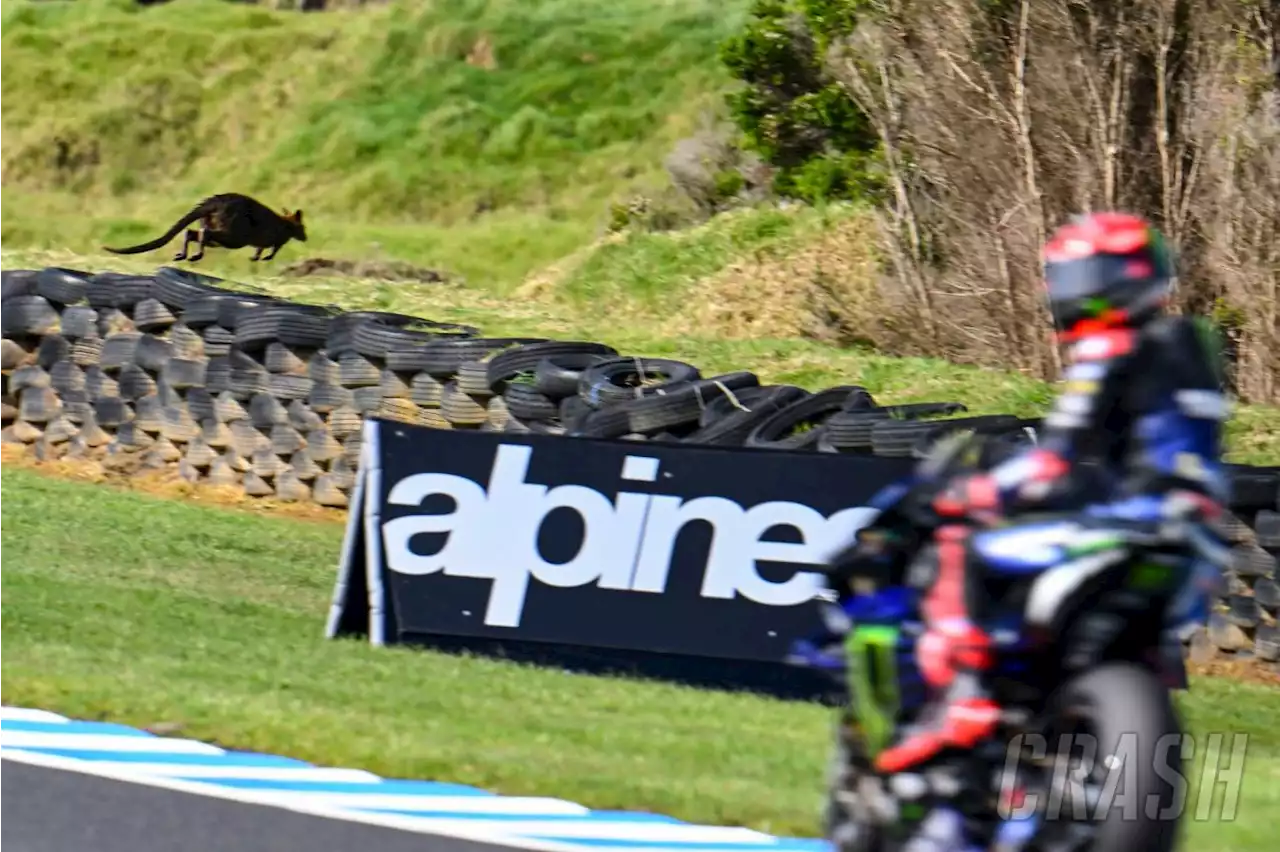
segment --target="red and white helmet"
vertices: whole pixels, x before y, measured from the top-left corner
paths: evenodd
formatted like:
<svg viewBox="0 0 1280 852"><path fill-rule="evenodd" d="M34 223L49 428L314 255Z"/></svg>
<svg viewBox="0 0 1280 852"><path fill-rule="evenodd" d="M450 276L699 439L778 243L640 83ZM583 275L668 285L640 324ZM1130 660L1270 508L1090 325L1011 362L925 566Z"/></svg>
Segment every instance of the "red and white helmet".
<svg viewBox="0 0 1280 852"><path fill-rule="evenodd" d="M1142 217L1125 213L1105 212L1080 216L1058 229L1047 242L1044 251L1045 281L1050 309L1059 333L1067 339L1077 336L1088 327L1137 327L1158 315L1168 303L1175 270L1174 258L1161 233Z"/></svg>

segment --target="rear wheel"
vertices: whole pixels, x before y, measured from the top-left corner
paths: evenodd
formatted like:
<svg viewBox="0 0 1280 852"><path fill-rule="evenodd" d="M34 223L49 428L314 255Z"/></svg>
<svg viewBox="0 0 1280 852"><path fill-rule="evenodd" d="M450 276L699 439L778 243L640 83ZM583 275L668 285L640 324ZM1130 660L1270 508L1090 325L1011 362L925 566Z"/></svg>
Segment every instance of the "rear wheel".
<svg viewBox="0 0 1280 852"><path fill-rule="evenodd" d="M835 745L828 773L828 791L823 817L825 838L830 842L835 852L891 852L896 848L887 835L884 823L885 816L876 812L885 806L882 782L873 770L863 742L846 710L840 716L835 727Z"/></svg>
<svg viewBox="0 0 1280 852"><path fill-rule="evenodd" d="M1046 741L1052 765L1045 780L1040 829L1030 848L1043 852L1166 852L1175 848L1182 798L1176 780L1181 777L1180 729L1166 689L1149 670L1130 663L1104 665L1066 682L1052 702ZM1070 760L1071 770L1063 766L1063 760Z"/></svg>

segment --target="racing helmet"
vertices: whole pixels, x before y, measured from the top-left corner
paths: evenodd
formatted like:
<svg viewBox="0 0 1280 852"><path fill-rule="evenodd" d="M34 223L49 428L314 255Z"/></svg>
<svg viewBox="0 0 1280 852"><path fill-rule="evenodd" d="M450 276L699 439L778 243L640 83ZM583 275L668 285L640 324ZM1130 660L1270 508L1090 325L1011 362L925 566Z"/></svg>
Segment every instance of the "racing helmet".
<svg viewBox="0 0 1280 852"><path fill-rule="evenodd" d="M1091 329L1137 327L1160 314L1170 299L1176 262L1162 234L1141 216L1116 212L1103 212L1080 216L1058 229L1047 242L1044 251L1044 266L1048 305L1058 332L1063 339L1070 340Z"/></svg>

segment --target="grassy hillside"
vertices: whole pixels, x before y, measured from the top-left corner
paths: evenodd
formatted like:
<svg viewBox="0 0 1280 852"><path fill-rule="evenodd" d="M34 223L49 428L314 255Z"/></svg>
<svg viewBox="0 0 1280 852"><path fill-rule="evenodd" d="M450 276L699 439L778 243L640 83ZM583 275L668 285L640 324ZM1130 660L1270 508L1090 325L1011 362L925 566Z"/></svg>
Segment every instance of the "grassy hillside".
<svg viewBox="0 0 1280 852"><path fill-rule="evenodd" d="M502 285L581 246L596 235L610 199L663 182L661 161L676 140L689 134L728 80L715 59L715 45L738 25L746 0L464 0L376 5L362 9L305 15L213 0L192 0L143 9L121 0L48 4L5 1L2 8L4 244L81 250L153 236L205 193L234 190L257 194L272 205L304 208L312 225L307 253L354 256L388 255L446 267L482 284Z"/></svg>

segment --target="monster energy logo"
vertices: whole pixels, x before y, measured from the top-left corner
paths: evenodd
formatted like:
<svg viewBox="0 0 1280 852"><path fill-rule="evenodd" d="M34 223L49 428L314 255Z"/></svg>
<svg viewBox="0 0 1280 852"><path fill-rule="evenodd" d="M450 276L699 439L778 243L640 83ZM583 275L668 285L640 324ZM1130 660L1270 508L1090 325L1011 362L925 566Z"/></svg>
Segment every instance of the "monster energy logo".
<svg viewBox="0 0 1280 852"><path fill-rule="evenodd" d="M855 714L869 754L873 756L885 747L892 736L899 705L896 659L899 631L896 627L870 625L856 627L845 639L849 665L849 685Z"/></svg>

